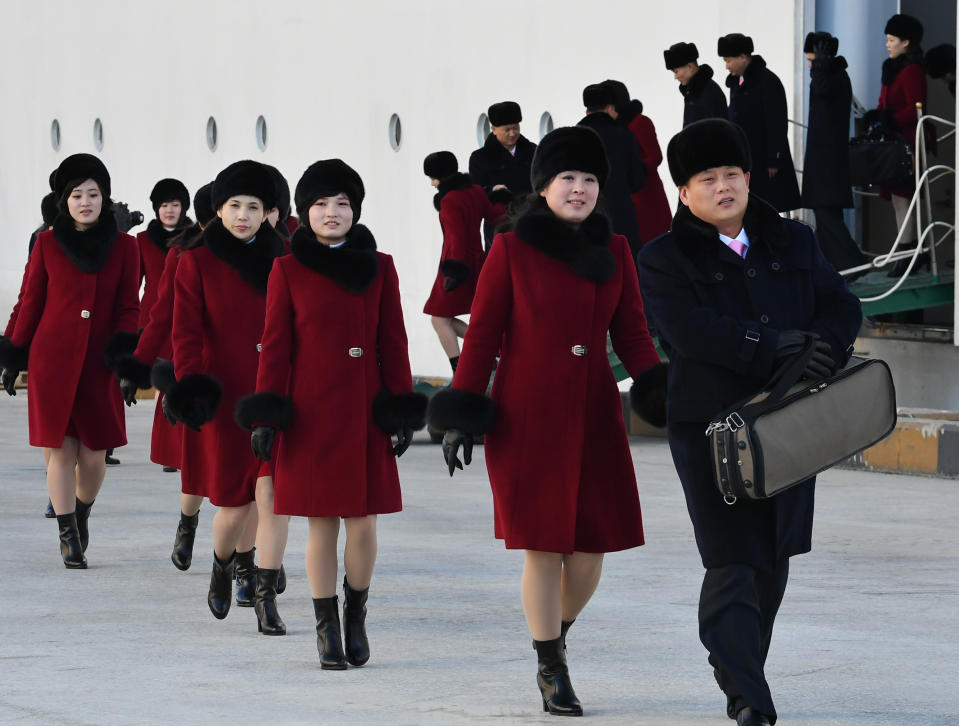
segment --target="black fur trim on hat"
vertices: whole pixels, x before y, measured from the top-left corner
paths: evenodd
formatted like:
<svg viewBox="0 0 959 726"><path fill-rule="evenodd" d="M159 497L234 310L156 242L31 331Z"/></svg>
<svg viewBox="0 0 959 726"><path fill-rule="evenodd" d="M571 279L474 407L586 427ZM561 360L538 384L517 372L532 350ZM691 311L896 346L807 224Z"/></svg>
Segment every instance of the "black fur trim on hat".
<svg viewBox="0 0 959 726"><path fill-rule="evenodd" d="M265 164L271 175L274 181L275 199L274 207L279 211L279 221L283 221L289 216L291 208L290 202L291 198L290 189L288 182L281 172L275 167L269 164Z"/></svg>
<svg viewBox="0 0 959 726"><path fill-rule="evenodd" d="M583 105L588 109L600 109L610 105L616 105L616 97L614 88L605 83L598 83L586 86L582 92L582 97Z"/></svg>
<svg viewBox="0 0 959 726"><path fill-rule="evenodd" d="M131 355L136 349L140 336L139 332L133 332L119 331L111 335L104 348L104 361L108 368L114 370L120 357L126 355Z"/></svg>
<svg viewBox="0 0 959 726"><path fill-rule="evenodd" d="M491 203L496 204L502 204L507 205L511 203L513 199L513 194L508 188L502 187L504 188L495 189L491 191L487 195Z"/></svg>
<svg viewBox="0 0 959 726"><path fill-rule="evenodd" d="M270 392L261 392L240 398L237 402L234 413L235 421L244 429L251 430L257 426L269 426L279 430L286 430L293 422L294 412L291 398Z"/></svg>
<svg viewBox="0 0 959 726"><path fill-rule="evenodd" d="M674 183L678 186L684 186L692 176L706 169L722 166L739 166L747 173L751 167L751 156L749 144L745 134L739 126L723 119L712 118L694 122L672 137L667 146L667 158L669 170Z"/></svg>
<svg viewBox="0 0 959 726"><path fill-rule="evenodd" d="M488 433L495 425L497 410L495 402L487 395L451 388L447 388L438 392L430 399L426 415L428 422L432 428L443 431L455 429L474 436Z"/></svg>
<svg viewBox="0 0 959 726"><path fill-rule="evenodd" d="M522 114L520 106L516 102L510 101L505 101L490 105L487 112L487 117L491 126L500 126L504 125L517 124L522 121Z"/></svg>
<svg viewBox="0 0 959 726"><path fill-rule="evenodd" d="M155 212L158 212L160 205L166 202L179 201L182 207L181 214L184 216L190 207L190 198L189 193L185 185L177 179L171 178L165 178L158 181L153 188L150 194L150 200Z"/></svg>
<svg viewBox="0 0 959 726"><path fill-rule="evenodd" d="M115 216L112 211L103 211L94 226L86 230L78 230L73 219L67 213L60 213L54 221L53 228L54 236L60 248L67 256L82 272L91 273L99 271L106 262L119 232Z"/></svg>
<svg viewBox="0 0 959 726"><path fill-rule="evenodd" d="M906 14L896 14L889 18L884 29L884 34L896 36L902 40L909 40L912 45L921 43L924 34L924 30L920 21L913 16Z"/></svg>
<svg viewBox="0 0 959 726"><path fill-rule="evenodd" d="M826 56L835 56L838 51L839 40L828 32L822 31L809 32L804 40L803 53L815 53L818 45L823 44Z"/></svg>
<svg viewBox="0 0 959 726"><path fill-rule="evenodd" d="M333 281L351 293L362 294L368 289L378 274L378 259L375 240L371 232L363 225L355 225L349 232L345 244L337 248L331 248L318 241L311 229L301 226L294 232L291 241L291 253L298 262Z"/></svg>
<svg viewBox="0 0 959 726"><path fill-rule="evenodd" d="M57 204L58 204L56 195L52 191L41 199L41 214L44 228L51 226L59 211Z"/></svg>
<svg viewBox="0 0 959 726"><path fill-rule="evenodd" d="M602 189L609 174L609 163L604 145L600 137L593 129L582 126L556 128L543 137L536 149L531 165L530 177L533 191L542 190L555 175L563 171L579 171L595 174Z"/></svg>
<svg viewBox="0 0 959 726"><path fill-rule="evenodd" d="M457 286L469 279L473 273L472 269L466 262L450 258L448 258L440 262L440 271L443 276L451 278Z"/></svg>
<svg viewBox="0 0 959 726"><path fill-rule="evenodd" d="M456 157L452 152L444 150L432 153L426 156L423 163L424 174L429 177L435 179L443 180L457 173L458 169L458 163Z"/></svg>
<svg viewBox="0 0 959 726"><path fill-rule="evenodd" d="M737 57L741 55L751 55L754 51L754 46L751 37L745 35L740 33L731 33L718 39L717 48L717 54L721 57Z"/></svg>
<svg viewBox="0 0 959 726"><path fill-rule="evenodd" d="M611 232L607 218L594 211L577 229L562 221L549 210L544 201L537 201L535 207L518 218L513 229L522 240L549 256L565 264L577 275L598 283L607 281L616 271L616 262L609 248Z"/></svg>
<svg viewBox="0 0 959 726"><path fill-rule="evenodd" d="M442 198L449 192L463 190L471 188L474 184L468 174L455 172L442 180L437 188L437 192L434 196L433 203L436 210L440 211Z"/></svg>
<svg viewBox="0 0 959 726"><path fill-rule="evenodd" d="M110 176L103 162L95 156L85 153L78 153L65 158L58 167L53 176L53 190L60 200L68 190L67 185L74 182L92 179L97 183L104 198L108 199L111 195L111 185Z"/></svg>
<svg viewBox="0 0 959 726"><path fill-rule="evenodd" d="M653 365L634 378L630 391L630 401L632 409L641 419L654 426L659 427L666 426L666 409L668 364L662 362Z"/></svg>
<svg viewBox="0 0 959 726"><path fill-rule="evenodd" d="M669 48L663 51L666 70L672 70L698 60L698 50L694 43L679 42L670 46Z"/></svg>
<svg viewBox="0 0 959 726"><path fill-rule="evenodd" d="M214 210L218 209L231 197L241 195L253 196L261 200L266 210L274 208L276 204L276 191L273 176L265 164L251 160L242 160L233 163L221 171L214 180L211 195L211 202Z"/></svg>
<svg viewBox="0 0 959 726"><path fill-rule="evenodd" d="M24 371L27 367L29 352L29 346L18 347L14 346L8 337L0 336L0 367L5 368L10 371Z"/></svg>
<svg viewBox="0 0 959 726"><path fill-rule="evenodd" d="M152 367L139 361L131 354L129 355L122 355L117 358L114 364L113 368L115 376L118 380L125 379L132 381L139 389L147 389L151 387L151 379Z"/></svg>
<svg viewBox="0 0 959 726"><path fill-rule="evenodd" d="M176 420L197 429L214 418L223 395L223 386L215 377L204 374L190 374L175 383L165 391L164 410Z"/></svg>
<svg viewBox="0 0 959 726"><path fill-rule="evenodd" d="M241 278L259 292L265 296L269 274L272 269L274 259L284 253L284 243L276 231L265 221L258 230L252 243L245 244L233 236L223 225L221 220L217 219L204 230L203 243L214 255L238 272Z"/></svg>
<svg viewBox="0 0 959 726"><path fill-rule="evenodd" d="M198 223L205 225L209 224L216 216L216 212L213 207L212 196L213 183L211 182L200 187L193 196L193 206Z"/></svg>
<svg viewBox="0 0 959 726"><path fill-rule="evenodd" d="M150 376L150 382L153 387L162 393L166 394L170 388L176 384L176 378L172 361L167 359L158 358L151 369Z"/></svg>
<svg viewBox="0 0 959 726"><path fill-rule="evenodd" d="M374 423L388 435L393 435L407 427L416 431L425 427L428 399L424 394L415 392L396 394L383 390L375 395L372 406L372 414Z"/></svg>
<svg viewBox="0 0 959 726"><path fill-rule="evenodd" d="M356 224L359 220L365 193L365 188L361 177L355 170L340 159L324 159L311 164L304 172L296 186L294 194L294 201L298 217L308 226L309 209L318 198L331 197L342 193L348 197L353 211L353 223Z"/></svg>

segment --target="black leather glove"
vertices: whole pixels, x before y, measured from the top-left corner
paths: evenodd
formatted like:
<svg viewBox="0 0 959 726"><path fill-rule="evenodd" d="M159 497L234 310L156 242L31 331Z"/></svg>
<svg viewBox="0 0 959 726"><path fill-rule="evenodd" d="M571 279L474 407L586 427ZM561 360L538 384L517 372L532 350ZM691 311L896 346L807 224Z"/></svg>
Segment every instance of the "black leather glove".
<svg viewBox="0 0 959 726"><path fill-rule="evenodd" d="M275 429L270 426L257 426L253 428L251 436L251 444L252 450L256 457L266 462L270 461L271 453L274 441Z"/></svg>
<svg viewBox="0 0 959 726"><path fill-rule="evenodd" d="M458 287L461 283L461 281L449 276L444 276L443 281L443 290L447 292L451 291Z"/></svg>
<svg viewBox="0 0 959 726"><path fill-rule="evenodd" d="M802 378L813 380L825 378L833 374L836 368L836 364L831 355L831 347L828 343L817 340L815 346L815 351L806 366L802 374Z"/></svg>
<svg viewBox="0 0 959 726"><path fill-rule="evenodd" d="M802 350L806 343L806 333L798 330L787 330L780 331L776 349L776 360L780 359L790 357Z"/></svg>
<svg viewBox="0 0 959 726"><path fill-rule="evenodd" d="M171 424L174 425L181 422L192 430L199 432L201 425L207 421L209 417L204 417L203 412L205 407L196 402L191 403L184 413L183 417L179 419L173 415L169 408L168 402L168 398L164 396L161 406L164 415Z"/></svg>
<svg viewBox="0 0 959 726"><path fill-rule="evenodd" d="M132 380L125 378L121 378L119 382L120 387L124 402L127 406L136 405L136 394L138 389L136 384Z"/></svg>
<svg viewBox="0 0 959 726"><path fill-rule="evenodd" d="M450 476L452 477L456 468L463 470L463 463L471 465L473 443L472 436L460 430L452 429L446 432L443 438L442 447L444 458L448 466ZM459 460L458 453L461 445L463 449L463 462Z"/></svg>
<svg viewBox="0 0 959 726"><path fill-rule="evenodd" d="M397 433L397 442L393 449L394 456L398 458L407 450L412 442L414 433L413 429L408 426L403 426Z"/></svg>
<svg viewBox="0 0 959 726"><path fill-rule="evenodd" d="M11 396L16 396L15 385L19 375L19 371L4 368L0 376L0 384L7 393Z"/></svg>

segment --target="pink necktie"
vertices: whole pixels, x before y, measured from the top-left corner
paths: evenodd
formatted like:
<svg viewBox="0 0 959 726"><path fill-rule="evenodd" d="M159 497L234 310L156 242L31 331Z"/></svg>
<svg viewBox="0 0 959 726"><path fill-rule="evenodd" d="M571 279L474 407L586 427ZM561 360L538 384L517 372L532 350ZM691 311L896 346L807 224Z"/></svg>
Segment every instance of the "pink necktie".
<svg viewBox="0 0 959 726"><path fill-rule="evenodd" d="M740 76L739 78L738 85L742 85L744 82L744 76Z"/></svg>
<svg viewBox="0 0 959 726"><path fill-rule="evenodd" d="M729 248L735 252L741 257L745 256L746 248L747 250L745 243L739 240L733 240L728 243Z"/></svg>

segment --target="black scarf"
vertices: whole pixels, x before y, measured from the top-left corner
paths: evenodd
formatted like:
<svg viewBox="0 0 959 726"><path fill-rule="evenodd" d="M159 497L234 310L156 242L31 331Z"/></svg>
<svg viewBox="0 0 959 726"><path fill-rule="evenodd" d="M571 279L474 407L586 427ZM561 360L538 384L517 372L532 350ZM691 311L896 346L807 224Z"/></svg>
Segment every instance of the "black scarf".
<svg viewBox="0 0 959 726"><path fill-rule="evenodd" d="M215 256L238 272L241 278L259 292L265 295L269 276L275 258L284 254L284 245L282 240L265 219L258 230L252 243L245 244L230 233L223 225L218 217L203 232L203 243Z"/></svg>
<svg viewBox="0 0 959 726"><path fill-rule="evenodd" d="M474 185L468 174L458 173L440 182L433 200L434 207L438 212L440 209L441 201L444 196L451 191L468 189Z"/></svg>
<svg viewBox="0 0 959 726"><path fill-rule="evenodd" d="M291 238L291 253L297 261L312 270L328 278L348 291L358 295L364 293L370 286L376 277L378 270L378 262L375 239L366 226L357 224L350 231L343 246L331 248L318 241L311 229L303 226L298 227Z"/></svg>
<svg viewBox="0 0 959 726"><path fill-rule="evenodd" d="M909 65L918 62L914 55L906 53L894 58L889 58L882 63L881 84L885 86L891 85L900 72Z"/></svg>
<svg viewBox="0 0 959 726"><path fill-rule="evenodd" d="M577 275L598 283L607 281L615 272L616 262L609 248L611 233L608 219L595 211L577 229L565 223L549 210L544 200L537 200L531 209L519 217L515 222L514 231L523 241L551 257L565 264Z"/></svg>
<svg viewBox="0 0 959 726"><path fill-rule="evenodd" d="M192 220L187 217L181 217L180 223L173 230L167 230L158 219L151 220L147 226L146 233L149 240L158 248L165 251L168 249L170 240L177 236L192 224Z"/></svg>
<svg viewBox="0 0 959 726"><path fill-rule="evenodd" d="M112 211L102 212L95 225L86 230L78 230L72 217L65 213L58 214L53 223L54 236L61 249L82 272L89 273L98 272L106 262L119 232L115 216Z"/></svg>

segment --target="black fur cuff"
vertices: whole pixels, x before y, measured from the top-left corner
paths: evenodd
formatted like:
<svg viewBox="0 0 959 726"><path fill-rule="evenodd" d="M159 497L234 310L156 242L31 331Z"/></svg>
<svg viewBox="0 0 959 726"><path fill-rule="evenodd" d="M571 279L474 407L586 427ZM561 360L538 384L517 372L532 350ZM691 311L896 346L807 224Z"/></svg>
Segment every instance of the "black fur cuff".
<svg viewBox="0 0 959 726"><path fill-rule="evenodd" d="M147 389L151 387L151 366L140 362L132 355L120 355L116 361L113 369L117 379L127 379L133 382L140 389Z"/></svg>
<svg viewBox="0 0 959 726"><path fill-rule="evenodd" d="M453 259L446 259L441 262L440 267L441 274L452 279L458 285L469 279L472 275L472 268L467 264L461 261Z"/></svg>
<svg viewBox="0 0 959 726"><path fill-rule="evenodd" d="M107 341L104 351L104 359L108 368L115 370L120 357L126 355L132 355L136 349L139 339L139 332L127 332L121 331L113 334Z"/></svg>
<svg viewBox="0 0 959 726"><path fill-rule="evenodd" d="M430 401L427 412L427 418L432 428L443 431L457 429L471 435L485 434L494 426L496 418L496 406L492 399L483 394L449 388L436 393Z"/></svg>
<svg viewBox="0 0 959 726"><path fill-rule="evenodd" d="M150 379L152 386L165 395L176 382L176 378L172 361L166 359L158 358L151 370Z"/></svg>
<svg viewBox="0 0 959 726"><path fill-rule="evenodd" d="M170 386L165 393L165 409L177 420L192 426L197 427L213 419L222 398L223 390L221 383L214 377L204 374L189 374Z"/></svg>
<svg viewBox="0 0 959 726"><path fill-rule="evenodd" d="M252 430L255 426L265 425L281 430L286 430L293 422L293 409L292 400L288 397L268 392L263 392L246 396L238 400L234 413L235 420L243 429Z"/></svg>
<svg viewBox="0 0 959 726"><path fill-rule="evenodd" d="M666 422L667 379L668 364L660 362L654 365L635 377L630 390L630 401L633 411L646 422L657 427L665 426Z"/></svg>
<svg viewBox="0 0 959 726"><path fill-rule="evenodd" d="M402 394L392 394L386 391L380 391L374 398L372 408L373 422L389 435L393 435L407 427L415 430L419 430L425 427L425 422L428 399L424 394L414 392Z"/></svg>
<svg viewBox="0 0 959 726"><path fill-rule="evenodd" d="M26 369L28 360L29 350L29 346L21 347L17 347L12 344L9 338L5 337L0 337L0 366L11 371L22 371Z"/></svg>
<svg viewBox="0 0 959 726"><path fill-rule="evenodd" d="M513 200L513 195L508 188L501 188L491 191L488 195L490 202L494 204L502 204L507 205Z"/></svg>

